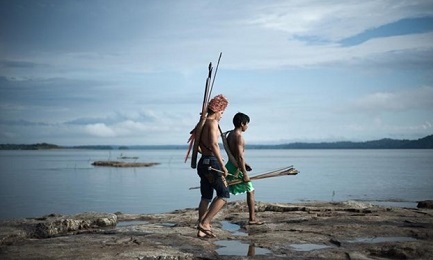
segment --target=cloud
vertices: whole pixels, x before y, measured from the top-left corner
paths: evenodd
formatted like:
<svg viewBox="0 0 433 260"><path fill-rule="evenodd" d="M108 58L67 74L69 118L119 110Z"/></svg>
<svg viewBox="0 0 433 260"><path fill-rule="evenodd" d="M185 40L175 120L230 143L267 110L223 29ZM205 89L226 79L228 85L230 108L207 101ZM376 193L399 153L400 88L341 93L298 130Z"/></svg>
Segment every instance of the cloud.
<svg viewBox="0 0 433 260"><path fill-rule="evenodd" d="M81 117L65 122L65 124L76 125L86 125L99 123L103 123L107 125L114 125L119 124L125 122L131 122L133 121L149 123L157 122L160 115L154 111L150 110L132 111L128 111L117 111L111 114L104 117Z"/></svg>
<svg viewBox="0 0 433 260"><path fill-rule="evenodd" d="M422 110L433 111L433 87L427 86L422 87L392 92L376 92L360 98L353 103L353 108L358 111L364 113L374 113L395 112L399 112L411 110Z"/></svg>
<svg viewBox="0 0 433 260"><path fill-rule="evenodd" d="M93 136L100 137L116 137L117 135L114 130L102 123L96 123L98 124L93 124L85 126L85 131L89 134Z"/></svg>
<svg viewBox="0 0 433 260"><path fill-rule="evenodd" d="M45 122L40 122L25 120L21 119L17 120L4 120L0 119L0 125L19 126L49 126L53 125Z"/></svg>
<svg viewBox="0 0 433 260"><path fill-rule="evenodd" d="M33 69L36 68L45 68L49 67L49 66L45 64L41 64L27 61L9 60L0 60L0 68L4 69L17 68Z"/></svg>
<svg viewBox="0 0 433 260"><path fill-rule="evenodd" d="M131 120L127 120L121 122L109 125L102 123L89 124L84 126L85 132L93 136L100 137L121 137L136 138L146 135L146 136L154 134L160 138L162 136L157 135L167 133L168 127L164 128L159 124L150 124Z"/></svg>
<svg viewBox="0 0 433 260"><path fill-rule="evenodd" d="M15 23L34 32L43 31L46 37L40 37L40 47L46 46L45 42L57 44L41 51L26 52L24 61L22 53L14 53L20 43L15 43L7 54L10 61L23 62L30 64L50 64L50 69L44 72L53 76L66 75L90 75L99 76L132 72L140 73L173 70L185 71L185 68L196 68L208 61L209 53L218 53L222 51L228 55L224 59L225 68L248 69L268 69L332 64L336 62L346 62L363 55L372 55L385 54L395 50L405 38L393 38L379 50L377 46L365 45L359 49L342 49L340 41L403 19L433 15L433 5L427 1L347 1L325 2L321 1L283 2L274 3L256 1L248 5L234 3L226 1L219 5L209 2L189 4L162 3L156 4L146 2L130 3L119 8L119 3L109 2L102 7L97 1L90 1L90 7L66 3L52 5L41 10L39 6L33 9L37 18L47 12L51 14L45 19L59 19L54 23L40 24L24 17ZM79 30L64 20L65 12L72 16L79 15ZM61 38L57 22L73 29ZM425 45L431 41L431 37L426 39L406 38L414 44L422 40ZM8 14L10 26L14 25L12 15ZM100 11L95 22L94 9ZM80 49L73 39L80 39ZM375 35L379 39L389 35ZM201 8L208 8L208 12L202 12ZM157 18L156 13L164 17ZM9 47L7 40L4 45ZM110 8L115 11L109 13Z"/></svg>
<svg viewBox="0 0 433 260"><path fill-rule="evenodd" d="M407 82L412 81L419 85L432 86L433 50L433 33L429 28L420 30L412 23L404 33L390 33L389 30L409 21L431 22L431 18L423 20L418 17L433 17L433 1L368 1L263 1L253 0L247 4L234 1L218 1L129 1L122 3L115 1L94 1L82 2L60 1L41 6L37 1L0 1L0 30L4 36L0 41L0 120L10 123L10 128L4 125L3 133L16 132L23 138L39 141L46 138L62 137L69 142L68 136L94 143L121 142L177 143L187 139L187 134L197 122L207 65L211 60L215 65L219 52L223 53L214 93L221 91L229 96L231 102L222 125L226 128L232 127L229 118L238 110L248 112L259 126L251 129L251 139L275 138L284 139L288 132L277 128L286 125L291 135L308 139L329 137L341 125L382 113L393 113L393 122L415 117L404 110L420 112L411 123L417 125L431 121L426 112L431 110L431 87L393 86L396 79L407 75ZM350 99L354 101L345 107L345 113L334 113L330 108ZM341 132L337 136L353 136L351 131ZM389 123L390 118L380 117L384 124ZM367 120L359 123L364 127L372 122ZM294 122L283 122L288 115ZM264 132L276 133L266 137Z"/></svg>
<svg viewBox="0 0 433 260"><path fill-rule="evenodd" d="M167 140L183 132L177 132L186 126L193 127L193 124L189 122L181 122L175 112L153 111L148 111L141 111L128 113L127 111L119 112L109 116L100 118L79 118L65 123L65 126L69 126L73 127L78 131L83 128L85 134L101 138L108 138L106 137L136 139L145 138L148 142L153 143L154 141L159 142L166 136ZM187 136L187 132L185 129L185 136Z"/></svg>
<svg viewBox="0 0 433 260"><path fill-rule="evenodd" d="M418 34L428 32L433 30L433 17L422 17L418 18L412 18L402 19L396 22L379 26L379 27L367 30L362 33L343 39L339 42L344 46L348 46L357 45L371 39L379 37L388 37L400 35L411 34Z"/></svg>
<svg viewBox="0 0 433 260"><path fill-rule="evenodd" d="M302 36L306 37L311 36L332 42L337 42L341 40L387 24L393 23L401 19L411 17L427 16L432 15L433 3L426 1L403 1L398 2L394 1L340 1L328 2L314 1L268 3L262 2L264 4L254 5L255 10L251 13L254 18L245 23L273 30L284 32L289 36Z"/></svg>

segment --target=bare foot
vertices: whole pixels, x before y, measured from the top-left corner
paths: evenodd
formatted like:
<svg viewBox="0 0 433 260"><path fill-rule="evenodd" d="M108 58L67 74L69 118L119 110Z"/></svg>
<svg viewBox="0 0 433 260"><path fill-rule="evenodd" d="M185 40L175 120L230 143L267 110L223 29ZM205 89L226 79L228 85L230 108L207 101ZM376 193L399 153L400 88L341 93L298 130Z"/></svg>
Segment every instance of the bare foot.
<svg viewBox="0 0 433 260"><path fill-rule="evenodd" d="M198 231L197 233L197 237L202 238L216 238L216 236L212 231L210 228L207 228L200 223L199 223L197 227Z"/></svg>
<svg viewBox="0 0 433 260"><path fill-rule="evenodd" d="M262 225L266 222L255 220L254 221L250 221L249 220L248 225Z"/></svg>

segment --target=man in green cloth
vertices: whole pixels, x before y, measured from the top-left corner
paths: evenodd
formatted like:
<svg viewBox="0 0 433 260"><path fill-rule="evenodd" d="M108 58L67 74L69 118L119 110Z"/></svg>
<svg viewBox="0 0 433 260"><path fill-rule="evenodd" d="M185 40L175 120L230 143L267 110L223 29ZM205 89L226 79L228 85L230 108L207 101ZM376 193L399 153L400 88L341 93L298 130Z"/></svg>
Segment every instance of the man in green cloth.
<svg viewBox="0 0 433 260"><path fill-rule="evenodd" d="M233 155L228 157L233 159L229 160L225 166L231 175L227 175L227 181L240 180L244 181L242 183L231 185L229 187L229 191L234 195L245 193L247 193L247 203L249 211L249 220L248 224L253 225L261 225L265 223L256 219L255 212L255 207L254 188L246 171L251 171L251 167L245 162L244 154L245 148L245 142L242 133L247 130L250 119L248 115L238 112L233 118L234 129L228 132L227 139L227 147L225 148L230 150L226 152Z"/></svg>

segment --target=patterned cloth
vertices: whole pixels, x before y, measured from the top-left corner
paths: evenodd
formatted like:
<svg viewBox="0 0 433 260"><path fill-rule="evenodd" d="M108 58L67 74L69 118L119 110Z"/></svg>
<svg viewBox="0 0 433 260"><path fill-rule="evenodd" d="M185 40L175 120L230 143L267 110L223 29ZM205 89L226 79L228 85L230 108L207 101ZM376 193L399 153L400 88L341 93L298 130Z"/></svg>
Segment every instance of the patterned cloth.
<svg viewBox="0 0 433 260"><path fill-rule="evenodd" d="M251 181L249 182L243 182L238 184L232 185L229 186L229 190L231 194L236 195L254 191L254 188ZM227 176L226 180L229 182L233 180L243 179L243 173L236 167L235 167L231 161L228 161L226 165L225 165L229 173L232 174ZM235 175L237 174L237 177L233 176L231 175Z"/></svg>

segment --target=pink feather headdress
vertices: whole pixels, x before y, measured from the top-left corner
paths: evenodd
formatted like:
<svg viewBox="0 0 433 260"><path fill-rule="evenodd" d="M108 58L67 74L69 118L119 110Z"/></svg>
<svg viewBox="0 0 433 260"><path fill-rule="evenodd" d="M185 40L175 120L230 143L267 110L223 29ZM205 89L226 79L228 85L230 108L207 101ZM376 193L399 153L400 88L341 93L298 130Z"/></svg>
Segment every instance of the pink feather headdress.
<svg viewBox="0 0 433 260"><path fill-rule="evenodd" d="M216 96L212 99L211 99L208 105L208 108L214 112L221 112L225 110L228 104L228 99L221 94Z"/></svg>

